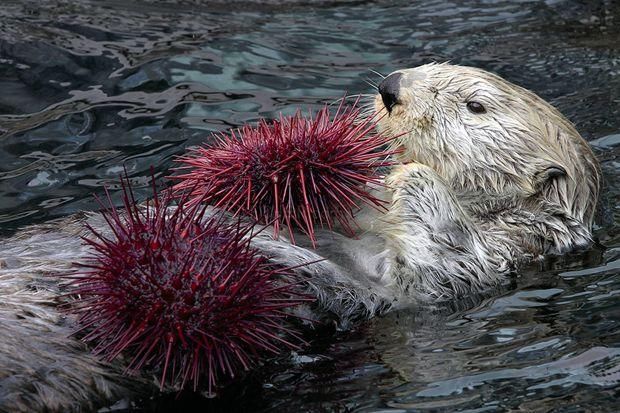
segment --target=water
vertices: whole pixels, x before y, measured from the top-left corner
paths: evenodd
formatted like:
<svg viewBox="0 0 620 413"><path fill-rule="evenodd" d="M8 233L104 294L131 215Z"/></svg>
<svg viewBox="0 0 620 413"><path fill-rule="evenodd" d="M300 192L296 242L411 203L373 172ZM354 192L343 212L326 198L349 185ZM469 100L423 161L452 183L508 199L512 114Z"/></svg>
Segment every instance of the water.
<svg viewBox="0 0 620 413"><path fill-rule="evenodd" d="M300 108L313 109L348 93L369 92L377 77L372 70L384 73L437 60L477 66L495 72L536 92L559 108L594 147L601 160L606 180L605 200L596 234L601 244L586 253L551 260L529 268L507 288L472 297L434 311L415 309L377 318L350 332L317 331L310 347L296 355L287 355L245 378L216 402L192 396L139 401L134 408L166 410L192 404L217 410L422 412L439 411L486 412L513 411L617 411L620 392L620 238L617 200L620 189L620 6L612 1L384 1L303 1L250 3L234 0L217 2L183 1L58 0L45 2L3 0L0 13L0 233L10 234L23 225L96 208L92 195L116 180L124 166L145 197L151 166L158 177L163 176L186 147L209 139L211 133Z"/></svg>

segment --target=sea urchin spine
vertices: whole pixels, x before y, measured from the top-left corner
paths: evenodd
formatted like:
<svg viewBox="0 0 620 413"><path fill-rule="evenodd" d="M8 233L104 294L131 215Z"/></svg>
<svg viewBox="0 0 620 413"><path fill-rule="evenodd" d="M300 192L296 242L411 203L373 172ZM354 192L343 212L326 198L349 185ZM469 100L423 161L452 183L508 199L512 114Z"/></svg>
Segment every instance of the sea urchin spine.
<svg viewBox="0 0 620 413"><path fill-rule="evenodd" d="M158 199L141 206L135 204L128 182L123 184L124 206L120 212L110 206L103 213L110 233L89 227L91 234L83 239L93 249L90 258L81 264L86 270L71 276L72 294L78 297L72 308L78 314L85 341L95 344L94 351L110 361L123 352L131 358L127 369L152 368L161 372L161 387L166 383L182 388L190 381L195 388L206 380L210 393L222 375L231 377L254 364L262 353L279 353L281 349L297 347L288 338L300 339L287 325L285 310L300 303L304 298L296 294L287 270L277 268L250 246L251 229L238 223L230 223L219 217L209 216L199 207L172 206L170 196Z"/></svg>
<svg viewBox="0 0 620 413"><path fill-rule="evenodd" d="M382 136L375 131L376 118L361 119L359 108L346 109L342 103L332 119L326 106L315 117L304 118L299 111L291 117L281 117L271 123L261 120L256 127L246 126L229 135L219 134L212 145L196 148L178 159L180 175L172 177L179 181L174 187L176 191L189 192L193 203L204 202L238 215L249 215L261 224L274 224L274 236L277 237L281 226L286 225L293 243L293 227L299 228L315 243L315 225L332 229L335 219L349 235L353 234L353 212L363 203L379 208L384 207L384 203L369 192L369 186L381 185L379 170L392 164L389 158L394 152L386 149L392 138Z"/></svg>

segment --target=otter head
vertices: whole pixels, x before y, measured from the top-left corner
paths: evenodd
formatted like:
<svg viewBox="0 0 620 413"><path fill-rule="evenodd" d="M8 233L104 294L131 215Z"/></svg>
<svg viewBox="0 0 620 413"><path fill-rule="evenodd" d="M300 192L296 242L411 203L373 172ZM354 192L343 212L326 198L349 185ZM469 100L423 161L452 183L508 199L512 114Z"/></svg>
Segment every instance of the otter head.
<svg viewBox="0 0 620 413"><path fill-rule="evenodd" d="M480 69L446 64L428 64L420 67L393 72L382 81L374 101L375 111L383 115L377 124L380 131L397 137L396 144L404 149L401 155L402 162L418 162L431 167L452 186L455 191L462 193L478 193L497 198L523 199L533 202L550 202L587 225L592 223L599 186L599 166L591 150L572 125L554 108L536 95L497 76Z"/></svg>

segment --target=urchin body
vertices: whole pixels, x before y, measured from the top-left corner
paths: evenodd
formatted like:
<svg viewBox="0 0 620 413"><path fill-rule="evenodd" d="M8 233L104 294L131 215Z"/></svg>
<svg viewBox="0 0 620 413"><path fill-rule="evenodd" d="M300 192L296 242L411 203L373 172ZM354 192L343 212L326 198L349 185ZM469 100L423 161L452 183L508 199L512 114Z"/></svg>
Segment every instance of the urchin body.
<svg viewBox="0 0 620 413"><path fill-rule="evenodd" d="M364 208L355 218L364 231L355 239L336 231L316 231L316 248L300 234L294 246L283 237L275 241L265 230L252 243L283 266L304 265L308 290L318 297L318 307L336 315L342 322L422 301L451 298L501 283L519 264L549 253L562 253L589 245L600 180L599 163L573 126L555 109L535 95L483 70L443 64L398 71L384 80L374 103L376 112L385 113L379 122L381 132L395 136L404 150L400 156L403 165L394 169L382 188L375 188L378 196L391 203L387 214ZM97 214L69 217L58 222L30 228L3 242L0 260L0 321L4 328L0 357L0 411L70 410L122 397L129 391L119 370L100 361L70 335L73 323L57 310L59 275L88 254L88 248L79 241L85 219L95 228L103 230L106 224ZM25 354L24 359L16 361L16 354Z"/></svg>

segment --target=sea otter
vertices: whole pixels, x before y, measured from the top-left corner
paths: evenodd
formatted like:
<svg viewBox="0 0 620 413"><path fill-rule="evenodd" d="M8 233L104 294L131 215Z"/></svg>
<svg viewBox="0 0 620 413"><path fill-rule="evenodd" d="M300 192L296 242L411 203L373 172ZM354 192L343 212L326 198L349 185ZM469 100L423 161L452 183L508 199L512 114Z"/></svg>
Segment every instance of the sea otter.
<svg viewBox="0 0 620 413"><path fill-rule="evenodd" d="M386 178L384 187L372 188L391 205L386 213L362 209L356 219L364 230L356 240L336 231L318 231L316 250L300 236L295 246L283 238L275 240L264 230L252 243L277 262L289 266L304 264L308 290L318 298L319 311L334 314L342 323L413 303L453 298L500 283L519 265L547 254L560 254L592 243L591 232L600 183L600 170L595 156L573 126L557 110L536 95L484 70L447 64L431 64L395 72L384 78L372 103L379 118L378 129L396 137L394 144L402 148L398 165ZM74 321L57 309L61 292L59 275L67 272L73 263L86 256L89 247L80 242L86 222L104 232L105 222L99 214L81 214L53 222L24 229L15 236L2 241L0 253L0 325L4 334L0 347L0 411L62 411L88 409L126 397L132 387L147 384L147 379L122 377L122 360L116 366L101 362L71 335Z"/></svg>
<svg viewBox="0 0 620 413"><path fill-rule="evenodd" d="M329 258L312 266L315 274L331 274L327 277L313 276L310 282L324 306L339 315L342 320L408 305L416 302L452 298L502 282L507 274L525 263L550 254L560 254L592 244L592 229L601 183L600 166L593 152L571 123L555 108L533 93L484 70L448 64L433 64L397 71L382 79L372 103L373 112L382 115L377 125L381 132L396 136L395 145L404 149L400 156L401 162L386 179L387 188L382 195L391 202L388 213L378 215L369 210L362 210L358 217L367 231L355 241L336 233L323 232L317 251L293 247L267 240L263 247L282 260L293 263Z"/></svg>

